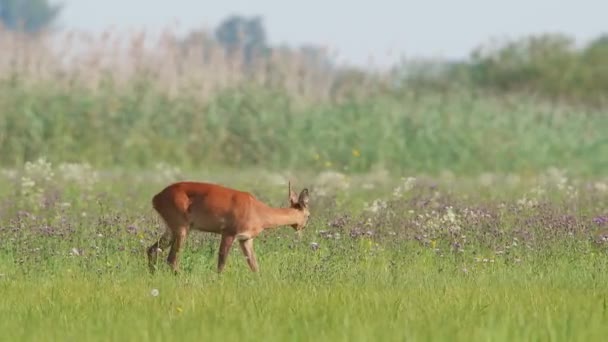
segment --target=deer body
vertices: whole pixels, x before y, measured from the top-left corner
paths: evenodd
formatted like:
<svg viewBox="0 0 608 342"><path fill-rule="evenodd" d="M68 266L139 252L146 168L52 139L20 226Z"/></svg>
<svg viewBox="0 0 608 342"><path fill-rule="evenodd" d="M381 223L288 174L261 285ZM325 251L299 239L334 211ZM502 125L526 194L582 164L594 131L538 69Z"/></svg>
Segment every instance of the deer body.
<svg viewBox="0 0 608 342"><path fill-rule="evenodd" d="M247 259L248 265L253 272L257 271L258 267L253 248L253 239L266 229L287 225L297 230L303 229L307 222L309 214L308 205L308 190L304 188L298 197L292 190L290 184L288 189L290 206L285 208L277 208L271 207L255 198L252 194L215 184L195 182L178 182L168 186L153 197L152 204L154 208L164 221L167 229L157 242L150 246L147 251L150 269L153 273L156 264L158 250L171 247L167 261L176 273L178 269L178 255L189 232L193 230L218 234L222 235L218 256L218 272L222 272L234 240L238 240L242 251Z"/></svg>

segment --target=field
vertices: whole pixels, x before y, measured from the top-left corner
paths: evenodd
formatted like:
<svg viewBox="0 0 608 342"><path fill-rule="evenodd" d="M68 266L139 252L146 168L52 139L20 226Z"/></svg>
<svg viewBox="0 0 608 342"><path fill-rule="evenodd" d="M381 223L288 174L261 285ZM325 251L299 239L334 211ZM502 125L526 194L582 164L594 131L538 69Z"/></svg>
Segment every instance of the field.
<svg viewBox="0 0 608 342"><path fill-rule="evenodd" d="M608 192L606 180L582 182L554 169L530 178L486 175L480 178L424 177L397 179L370 173L350 177L333 172L294 176L295 187L310 186L313 217L301 237L287 227L265 232L255 242L261 272L250 273L238 248L233 249L224 274L215 274L218 236L191 233L182 260L182 273L175 277L166 266L153 277L147 271L144 249L158 237L161 226L149 203L151 196L169 181L183 178L215 181L247 189L274 206L286 204L286 179L260 172L186 173L174 169L154 172L98 172L81 164L52 164L40 159L20 171L4 172L0 261L2 297L0 304L0 325L4 338L15 340L161 340L166 339L283 340L536 340L585 341L600 340L608 331L606 307L608 259L603 228L608 228Z"/></svg>
<svg viewBox="0 0 608 342"><path fill-rule="evenodd" d="M324 72L287 53L252 71L237 68L215 47L186 53L172 37L147 50L139 36L127 43L127 55L116 59L112 36L97 40L85 37L77 46L92 51L63 64L43 41L25 40L0 31L0 47L13 53L0 54L0 329L3 339L23 341L192 340L263 341L601 341L608 332L608 138L607 107L587 106L539 97L534 93L498 92L485 89L424 89L413 86L395 87L393 75ZM175 277L164 264L156 275L149 274L144 253L164 229L151 204L151 197L169 183L183 179L214 182L249 191L270 205L287 205L287 182L310 189L311 219L300 236L287 226L264 232L254 243L261 272L251 274L239 249L233 247L224 274L215 273L219 236L191 233L181 258L181 273Z"/></svg>

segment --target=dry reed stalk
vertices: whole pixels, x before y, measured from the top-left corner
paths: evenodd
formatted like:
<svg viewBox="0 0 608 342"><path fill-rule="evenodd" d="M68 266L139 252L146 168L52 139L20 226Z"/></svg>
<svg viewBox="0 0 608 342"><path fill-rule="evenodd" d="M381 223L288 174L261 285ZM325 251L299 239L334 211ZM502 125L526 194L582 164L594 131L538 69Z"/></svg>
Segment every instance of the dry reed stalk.
<svg viewBox="0 0 608 342"><path fill-rule="evenodd" d="M133 87L133 80L144 78L148 86L172 98L185 93L204 103L222 90L247 84L257 86L283 90L295 100L306 102L321 102L333 100L338 85L335 72L331 72L319 62L297 50L282 48L273 48L269 57L257 60L247 67L242 53L227 55L224 49L204 31L193 32L185 38L180 37L168 27L156 35L143 31L124 32L109 29L99 34L94 34L76 31L64 31L41 34L35 38L0 29L0 50L4 51L0 56L0 79L18 76L21 81L30 84L43 84L50 82L55 87L86 89L98 93L109 81L113 91L120 92ZM348 88L358 88L357 94L363 97L371 85L360 76L345 83Z"/></svg>

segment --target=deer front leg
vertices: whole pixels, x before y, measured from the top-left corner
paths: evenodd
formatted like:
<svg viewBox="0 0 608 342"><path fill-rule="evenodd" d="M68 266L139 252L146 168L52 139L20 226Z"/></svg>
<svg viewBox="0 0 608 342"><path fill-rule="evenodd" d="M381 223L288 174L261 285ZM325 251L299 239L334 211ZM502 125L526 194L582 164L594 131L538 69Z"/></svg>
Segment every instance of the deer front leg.
<svg viewBox="0 0 608 342"><path fill-rule="evenodd" d="M226 263L227 257L234 241L235 237L234 235L222 235L222 237L219 249L218 261L217 272L220 273L222 272L224 268Z"/></svg>
<svg viewBox="0 0 608 342"><path fill-rule="evenodd" d="M253 239L249 239L245 240L241 240L239 241L241 249L246 258L248 264L252 272L256 272L258 271L258 267L257 262L253 248Z"/></svg>

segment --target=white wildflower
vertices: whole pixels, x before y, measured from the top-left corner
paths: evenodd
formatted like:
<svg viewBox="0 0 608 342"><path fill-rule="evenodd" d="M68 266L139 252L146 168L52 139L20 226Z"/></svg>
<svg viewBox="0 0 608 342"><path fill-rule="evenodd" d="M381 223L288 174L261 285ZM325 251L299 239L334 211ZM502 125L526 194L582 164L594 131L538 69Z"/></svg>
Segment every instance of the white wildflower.
<svg viewBox="0 0 608 342"><path fill-rule="evenodd" d="M400 198L404 195L403 194L409 191L414 187L416 180L416 178L412 177L408 177L406 178L402 178L402 183L393 190L393 196L399 198Z"/></svg>
<svg viewBox="0 0 608 342"><path fill-rule="evenodd" d="M98 181L99 177L97 172L87 163L63 163L58 166L59 174L64 181L73 183L77 184L81 188L85 188L83 189L90 190Z"/></svg>
<svg viewBox="0 0 608 342"><path fill-rule="evenodd" d="M156 176L159 181L163 182L167 182L174 181L179 178L182 172L179 167L162 162L160 162L155 165Z"/></svg>
<svg viewBox="0 0 608 342"><path fill-rule="evenodd" d="M387 208L387 203L384 201L379 199L375 199L371 204L365 203L364 204L365 208L364 209L365 211L369 211L375 213L379 211Z"/></svg>
<svg viewBox="0 0 608 342"><path fill-rule="evenodd" d="M315 188L323 189L325 193L329 193L333 191L340 190L345 190L350 187L350 183L349 179L345 174L335 171L325 171L320 173L314 181Z"/></svg>
<svg viewBox="0 0 608 342"><path fill-rule="evenodd" d="M598 182L594 183L594 189L600 192L607 192L608 190L608 184L603 182Z"/></svg>

